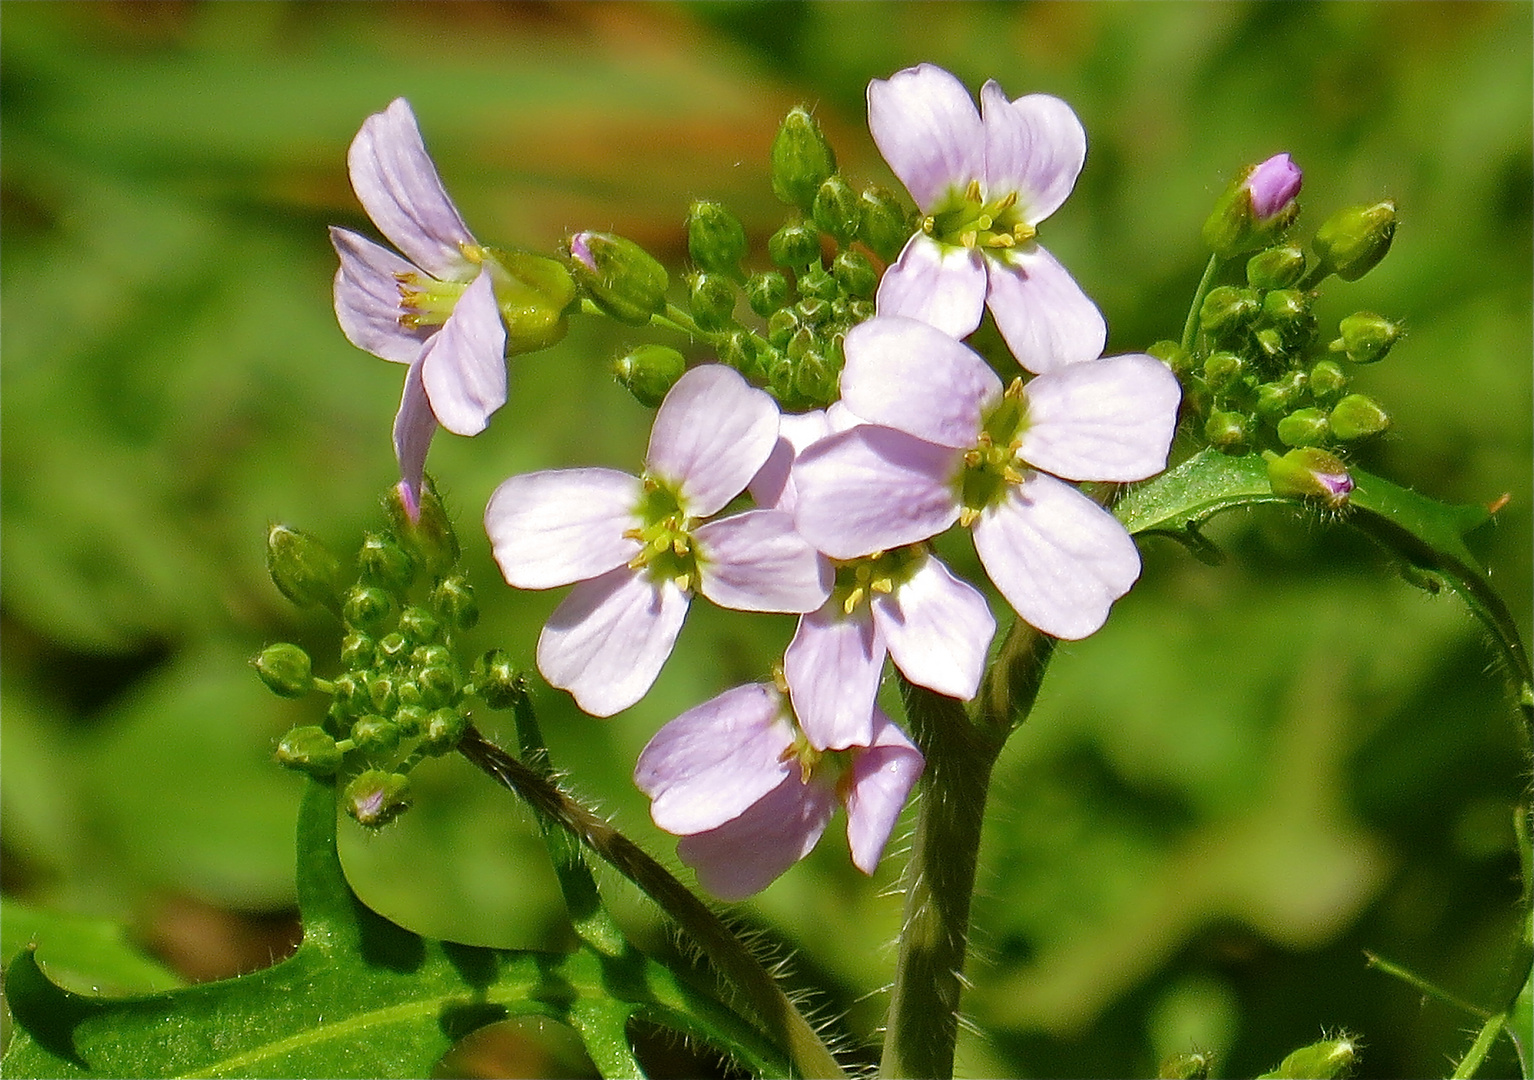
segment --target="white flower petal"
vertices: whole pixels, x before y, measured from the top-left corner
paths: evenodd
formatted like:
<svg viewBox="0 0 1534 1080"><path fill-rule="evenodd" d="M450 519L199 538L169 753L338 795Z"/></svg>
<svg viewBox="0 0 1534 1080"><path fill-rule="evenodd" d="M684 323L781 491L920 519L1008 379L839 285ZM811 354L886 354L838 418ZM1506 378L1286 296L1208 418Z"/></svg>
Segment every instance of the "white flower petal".
<svg viewBox="0 0 1534 1080"><path fill-rule="evenodd" d="M421 273L416 267L389 250L348 230L332 227L329 235L340 261L333 288L335 312L343 333L353 345L381 358L400 363L412 363L418 358L424 343L437 328L431 327L408 329L401 325L400 282L398 275L417 275Z"/></svg>
<svg viewBox="0 0 1534 1080"><path fill-rule="evenodd" d="M807 783L792 774L740 816L714 830L685 836L676 845L681 861L694 868L704 889L722 900L742 900L759 892L813 849L828 824L837 800L829 786L814 779Z"/></svg>
<svg viewBox="0 0 1534 1080"><path fill-rule="evenodd" d="M511 477L498 486L487 504L485 523L496 560L508 584L524 589L545 589L596 577L625 564L640 552L639 541L623 534L640 524L635 512L643 492L638 478L611 469L587 468L536 472Z"/></svg>
<svg viewBox="0 0 1534 1080"><path fill-rule="evenodd" d="M780 418L779 436L768 458L748 485L749 491L758 506L777 509L792 514L797 497L796 490L790 480L790 469L799 452L832 431L826 410L814 410L800 414L782 414Z"/></svg>
<svg viewBox="0 0 1534 1080"><path fill-rule="evenodd" d="M979 355L940 330L914 319L879 316L850 328L844 340L845 365L841 376L842 398L853 412L873 424L898 429L933 444L966 449L975 445L983 407L1000 398L1003 383Z"/></svg>
<svg viewBox="0 0 1534 1080"><path fill-rule="evenodd" d="M582 709L593 716L609 716L638 702L650 688L673 647L689 607L690 597L669 581L653 583L647 574L631 570L624 566L577 585L553 613L540 635L536 655L539 670L551 685L568 690Z"/></svg>
<svg viewBox="0 0 1534 1080"><path fill-rule="evenodd" d="M941 561L929 555L912 577L889 594L875 594L872 602L873 618L896 666L911 682L964 701L973 698L978 689L996 625L983 594L951 574Z"/></svg>
<svg viewBox="0 0 1534 1080"><path fill-rule="evenodd" d="M1010 250L1005 259L988 259L989 270L987 304L1004 339L1018 362L1028 370L1039 374L1068 364L1099 358L1106 339L1106 324L1098 308L1057 260L1037 243Z"/></svg>
<svg viewBox="0 0 1534 1080"><path fill-rule="evenodd" d="M925 214L952 192L962 193L970 182L983 177L984 141L980 116L968 91L956 77L933 64L923 64L894 73L888 80L871 80L867 90L869 130L883 157Z"/></svg>
<svg viewBox="0 0 1534 1080"><path fill-rule="evenodd" d="M1144 479L1163 470L1176 423L1181 390L1176 378L1164 363L1148 355L1132 354L1073 364L1038 376L1026 385L1028 421L1018 452L1031 465L1067 479L1129 482Z"/></svg>
<svg viewBox="0 0 1534 1080"><path fill-rule="evenodd" d="M1006 502L983 513L973 528L974 545L989 576L1020 617L1048 635L1071 640L1087 637L1102 626L1113 602L1127 592L1139 574L1141 562L1135 544L1121 524L1110 513L1071 486L1042 473L1031 473L1021 485L1011 485Z"/></svg>
<svg viewBox="0 0 1534 1080"><path fill-rule="evenodd" d="M700 579L698 590L721 607L745 611L800 613L816 609L828 596L832 581L832 569L818 551L796 531L792 518L780 510L769 509L750 511L703 524L694 530Z"/></svg>
<svg viewBox="0 0 1534 1080"><path fill-rule="evenodd" d="M407 491L406 504L413 516L417 512L426 456L432 439L438 427L421 380L421 366L418 362L408 369L393 429L393 440L403 482Z"/></svg>
<svg viewBox="0 0 1534 1080"><path fill-rule="evenodd" d="M881 279L876 295L877 314L919 319L956 338L968 337L979 325L985 309L987 271L984 258L979 252L959 247L945 247L925 234L917 233L908 241L896 262L888 267Z"/></svg>
<svg viewBox="0 0 1534 1080"><path fill-rule="evenodd" d="M506 333L496 301L489 272L481 272L457 301L447 321L425 346L421 359L423 383L439 423L457 435L472 436L484 430L490 415L505 403L507 396L507 373L505 355Z"/></svg>
<svg viewBox="0 0 1534 1080"><path fill-rule="evenodd" d="M796 717L811 746L820 750L869 745L873 735L873 711L886 651L866 610L862 609L847 617L834 600L817 610L801 617L794 637L785 651L783 670Z"/></svg>
<svg viewBox="0 0 1534 1080"><path fill-rule="evenodd" d="M845 800L848 818L847 833L853 863L867 875L874 872L900 813L924 768L924 760L919 750L882 711L876 709L874 738L871 747L855 756L851 772L852 780Z"/></svg>
<svg viewBox="0 0 1534 1080"><path fill-rule="evenodd" d="M1034 225L1051 215L1070 194L1085 162L1086 132L1073 110L1061 99L1045 94L1031 94L1010 102L996 82L990 80L981 90L981 106L986 144L985 184L987 196L994 199L1014 191L1018 196L1018 207L1025 221Z"/></svg>
<svg viewBox="0 0 1534 1080"><path fill-rule="evenodd" d="M645 466L650 476L680 485L687 513L698 518L710 516L741 492L764 464L778 439L779 413L776 403L764 391L751 387L738 372L720 363L691 369L669 390L654 419Z"/></svg>

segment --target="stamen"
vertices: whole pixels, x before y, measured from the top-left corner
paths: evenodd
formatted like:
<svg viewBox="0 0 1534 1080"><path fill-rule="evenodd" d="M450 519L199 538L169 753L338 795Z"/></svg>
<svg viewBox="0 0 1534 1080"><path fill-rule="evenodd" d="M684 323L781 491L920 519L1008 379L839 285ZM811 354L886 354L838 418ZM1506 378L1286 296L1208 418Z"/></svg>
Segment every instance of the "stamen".
<svg viewBox="0 0 1534 1080"><path fill-rule="evenodd" d="M958 520L961 527L970 527L980 515L980 511L969 507L961 507Z"/></svg>
<svg viewBox="0 0 1534 1080"><path fill-rule="evenodd" d="M981 203L983 200L982 194L978 179L972 179L966 189L965 196L966 200L973 203Z"/></svg>

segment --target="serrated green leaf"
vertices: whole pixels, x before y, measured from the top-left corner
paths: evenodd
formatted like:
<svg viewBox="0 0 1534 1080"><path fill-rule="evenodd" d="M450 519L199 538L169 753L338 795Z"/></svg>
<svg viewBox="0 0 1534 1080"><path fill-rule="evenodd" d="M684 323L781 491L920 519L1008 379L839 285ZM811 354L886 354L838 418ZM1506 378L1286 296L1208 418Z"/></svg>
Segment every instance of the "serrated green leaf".
<svg viewBox="0 0 1534 1080"><path fill-rule="evenodd" d="M240 978L120 1000L83 996L58 987L42 971L31 948L20 955L7 971L7 994L17 1030L2 1065L12 1076L425 1076L453 1042L479 1027L513 1016L542 1015L572 1026L606 1075L634 1071L625 1036L628 1019L636 1015L714 1043L760 1074L786 1074L786 1064L749 1027L722 1007L680 983L669 971L634 951L616 959L585 947L569 954L483 948L424 938L389 921L362 904L344 877L336 850L336 795L334 785L309 781L299 815L298 890L306 935L295 955L271 968Z"/></svg>

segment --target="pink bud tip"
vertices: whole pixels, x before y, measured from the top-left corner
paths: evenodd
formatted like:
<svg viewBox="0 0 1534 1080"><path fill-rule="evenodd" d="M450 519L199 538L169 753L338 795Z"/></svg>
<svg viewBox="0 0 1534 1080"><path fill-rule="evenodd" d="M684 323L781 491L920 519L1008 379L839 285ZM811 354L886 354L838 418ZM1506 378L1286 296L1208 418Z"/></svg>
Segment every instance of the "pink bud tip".
<svg viewBox="0 0 1534 1080"><path fill-rule="evenodd" d="M1303 174L1287 153L1281 153L1270 158L1255 167L1246 180L1246 185L1251 194L1253 213L1257 220L1264 221L1283 211L1297 195L1301 187Z"/></svg>

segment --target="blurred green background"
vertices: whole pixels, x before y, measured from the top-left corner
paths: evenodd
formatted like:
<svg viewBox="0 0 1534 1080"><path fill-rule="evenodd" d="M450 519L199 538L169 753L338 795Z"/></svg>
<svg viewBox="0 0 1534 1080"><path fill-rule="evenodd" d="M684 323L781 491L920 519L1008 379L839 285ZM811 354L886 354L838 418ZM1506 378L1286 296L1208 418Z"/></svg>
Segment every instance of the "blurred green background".
<svg viewBox="0 0 1534 1080"><path fill-rule="evenodd" d="M1404 320L1410 336L1358 383L1394 413L1394 433L1358 454L1365 467L1449 502L1513 501L1472 540L1528 638L1531 583L1531 5L1527 3L327 4L176 3L0 4L3 119L3 482L0 486L5 934L7 956L39 927L64 978L70 935L41 910L109 919L183 978L212 978L265 964L291 940L292 825L300 784L269 761L278 735L321 714L319 699L282 703L259 686L246 660L271 640L299 640L331 669L335 628L285 605L262 569L265 528L282 520L353 551L395 472L388 433L402 372L347 345L331 313L328 223L372 231L348 189L345 149L361 120L401 94L411 99L447 186L479 240L548 251L575 228L615 229L683 267L682 219L690 198L721 198L745 219L759 250L782 216L764 174L775 124L797 102L813 106L851 179L894 183L862 126L865 83L926 59L970 84L1065 96L1085 122L1091 147L1079 188L1042 235L1107 313L1114 351L1177 335L1204 260L1197 229L1236 169L1285 149L1306 169L1301 237L1340 205L1395 197L1401 222L1390 258L1359 283L1328 285L1321 325L1363 308ZM1346 530L1276 512L1220 519L1210 533L1233 557L1216 568L1152 539L1143 578L1101 634L1061 649L1034 715L1002 756L984 849L960 1072L980 1076L1153 1075L1156 1059L1196 1044L1218 1053L1221 1075L1251 1075L1334 1028L1363 1036L1362 1076L1442 1076L1476 1021L1365 965L1369 948L1481 1006L1504 1002L1519 885L1511 819L1527 779L1503 678L1461 604L1407 587L1382 553ZM543 947L563 941L555 891L528 815L459 759L417 770L418 808L377 837L343 828L343 856L362 896L413 930L477 943ZM581 319L558 348L512 362L513 399L479 439L439 435L430 462L456 512L485 615L470 644L506 647L525 663L556 595L514 593L500 584L477 520L491 489L512 472L563 464L638 465L649 416L611 382L606 367L637 335ZM638 750L663 721L731 684L761 677L792 632L791 619L745 618L696 605L673 660L644 702L608 722L582 717L562 694L539 698L556 762L623 827L675 864L627 775ZM898 919L898 841L872 884L850 868L836 826L817 852L738 915L799 949L794 966L865 1046L881 1021ZM607 881L626 920L658 948L667 938L619 881ZM84 962L88 985L143 987L164 976L126 966L115 985ZM1504 1046L1483 1075L1515 1069Z"/></svg>

